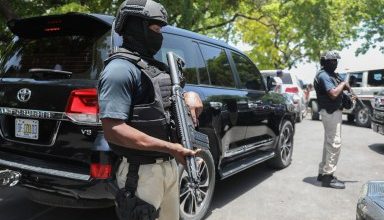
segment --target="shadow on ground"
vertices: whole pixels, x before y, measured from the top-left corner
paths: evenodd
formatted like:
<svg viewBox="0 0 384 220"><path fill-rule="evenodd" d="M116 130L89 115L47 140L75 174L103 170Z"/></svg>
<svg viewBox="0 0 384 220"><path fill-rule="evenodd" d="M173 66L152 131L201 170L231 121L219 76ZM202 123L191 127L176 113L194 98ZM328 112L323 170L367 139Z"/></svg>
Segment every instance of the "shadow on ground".
<svg viewBox="0 0 384 220"><path fill-rule="evenodd" d="M10 188L2 188L0 191L0 219L5 220L53 220L51 219L60 220L83 220L85 219L102 220L106 219L111 220L115 220L119 219L115 216L114 208L96 209L85 209L63 208L49 206L43 205L33 202L27 198L28 192L24 188L16 187Z"/></svg>
<svg viewBox="0 0 384 220"><path fill-rule="evenodd" d="M246 193L253 188L259 184L266 180L276 171L266 165L268 164L264 163L255 166L221 181L217 182L210 209L206 217L208 217L215 209L219 209L221 208L233 200Z"/></svg>
<svg viewBox="0 0 384 220"><path fill-rule="evenodd" d="M370 149L380 154L384 155L384 144L372 144L368 146Z"/></svg>
<svg viewBox="0 0 384 220"><path fill-rule="evenodd" d="M303 182L319 187L322 187L320 181L317 181L317 176L313 176L315 177L307 177L303 179ZM360 181L350 180L346 180L338 178L336 178L343 182L347 184L346 185L349 183L355 183Z"/></svg>

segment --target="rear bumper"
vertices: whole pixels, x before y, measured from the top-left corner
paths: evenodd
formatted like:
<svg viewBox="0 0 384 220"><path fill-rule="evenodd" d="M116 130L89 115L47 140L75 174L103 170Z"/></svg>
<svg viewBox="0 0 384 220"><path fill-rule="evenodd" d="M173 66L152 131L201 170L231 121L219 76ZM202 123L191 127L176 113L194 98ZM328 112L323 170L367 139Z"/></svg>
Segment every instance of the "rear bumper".
<svg viewBox="0 0 384 220"><path fill-rule="evenodd" d="M72 166L69 164L52 164L41 160L0 151L0 169L10 169L21 173L21 178L18 185L26 188L30 190L32 200L44 204L63 207L73 207L92 208L107 207L113 205L115 187L112 179L101 180L90 178L89 171L85 168Z"/></svg>

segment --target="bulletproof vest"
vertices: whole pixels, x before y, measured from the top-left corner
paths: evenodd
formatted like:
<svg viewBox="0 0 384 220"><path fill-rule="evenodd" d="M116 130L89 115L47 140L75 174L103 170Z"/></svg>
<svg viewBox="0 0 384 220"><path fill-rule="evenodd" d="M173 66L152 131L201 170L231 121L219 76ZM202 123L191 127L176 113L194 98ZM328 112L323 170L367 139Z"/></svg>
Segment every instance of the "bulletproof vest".
<svg viewBox="0 0 384 220"><path fill-rule="evenodd" d="M149 135L166 141L170 141L170 128L171 86L172 88L170 75L166 72L161 70L154 66L149 65L145 62L137 55L123 48L119 48L117 52L110 55L110 57L105 61L105 65L114 59L124 59L136 65L141 70L142 76L147 77L150 83L150 91L146 91L146 94L153 94L153 99L151 103L134 104L129 120L125 123ZM109 145L115 153L127 157L128 162L141 157L151 158L164 157L169 157L170 155L165 153L150 151L144 151L131 149L111 144Z"/></svg>

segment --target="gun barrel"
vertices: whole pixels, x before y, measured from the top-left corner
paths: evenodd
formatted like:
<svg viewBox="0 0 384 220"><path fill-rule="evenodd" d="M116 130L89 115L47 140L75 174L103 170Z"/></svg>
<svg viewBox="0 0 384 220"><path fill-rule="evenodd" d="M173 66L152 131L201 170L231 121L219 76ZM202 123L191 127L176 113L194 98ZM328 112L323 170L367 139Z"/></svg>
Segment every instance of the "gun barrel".
<svg viewBox="0 0 384 220"><path fill-rule="evenodd" d="M170 69L170 73L171 79L173 85L180 85L180 81L178 72L177 67L176 60L175 62L176 57L175 56L172 52L169 52L166 54L168 63Z"/></svg>

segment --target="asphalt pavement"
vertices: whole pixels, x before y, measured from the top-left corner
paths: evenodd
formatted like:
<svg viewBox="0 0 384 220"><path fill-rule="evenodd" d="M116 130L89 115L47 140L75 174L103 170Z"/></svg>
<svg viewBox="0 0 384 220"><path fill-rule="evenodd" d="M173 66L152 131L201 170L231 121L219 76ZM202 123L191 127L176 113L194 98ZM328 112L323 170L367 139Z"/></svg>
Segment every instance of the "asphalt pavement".
<svg viewBox="0 0 384 220"><path fill-rule="evenodd" d="M321 121L314 121L306 119L301 123L296 124L296 131L294 142L293 160L291 166L283 170L271 170L264 164L249 169L244 172L218 183L210 213L207 219L212 220L230 220L234 219L251 220L255 219L274 220L348 220L355 219L356 206L362 184L370 180L384 180L384 136L373 132L370 128L359 128L345 120L342 127L342 138L343 144L337 170L335 174L339 179L346 182L346 190L320 187L320 182L317 182L318 166L322 156L323 137L324 133Z"/></svg>
<svg viewBox="0 0 384 220"><path fill-rule="evenodd" d="M307 220L348 220L355 219L356 205L362 185L370 180L384 180L384 136L373 132L371 129L357 127L344 121L342 131L343 145L336 175L341 180L346 181L346 189L342 190L320 187L320 183L316 181L318 167L322 154L323 132L321 122L306 119L296 125L296 132L294 142L293 160L291 166L282 170L272 170L265 164L261 164L217 183L210 211L205 219L212 220L296 220L300 219ZM51 207L34 203L28 200L24 189L13 186L13 188L0 189L0 220L62 220L66 219L77 220L91 219L96 220L117 220L113 208L93 210L69 209Z"/></svg>

